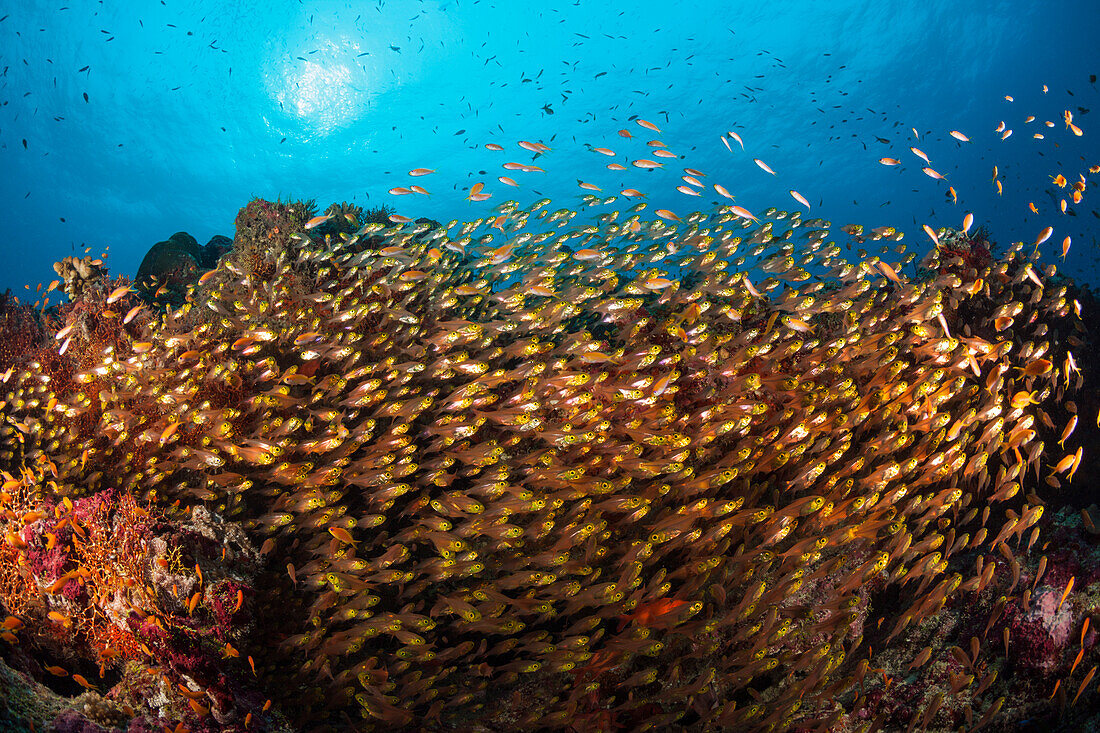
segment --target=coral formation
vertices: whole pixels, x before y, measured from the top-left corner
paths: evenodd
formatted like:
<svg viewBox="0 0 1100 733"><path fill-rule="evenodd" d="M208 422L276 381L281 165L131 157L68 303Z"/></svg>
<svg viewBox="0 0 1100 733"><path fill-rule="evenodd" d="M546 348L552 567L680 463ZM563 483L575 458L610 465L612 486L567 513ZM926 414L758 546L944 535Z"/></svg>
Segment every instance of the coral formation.
<svg viewBox="0 0 1100 733"><path fill-rule="evenodd" d="M200 246L194 238L185 232L177 232L166 240L155 244L146 254L134 278L135 288L139 295L148 302L163 305L179 306L185 302L187 289L196 283L202 273L216 267L220 258L232 249L232 240L221 235L214 235L205 246Z"/></svg>
<svg viewBox="0 0 1100 733"><path fill-rule="evenodd" d="M82 298L90 288L96 287L106 276L107 271L102 260L88 256L80 258L73 256L68 256L54 264L54 270L61 277L63 291L72 301Z"/></svg>

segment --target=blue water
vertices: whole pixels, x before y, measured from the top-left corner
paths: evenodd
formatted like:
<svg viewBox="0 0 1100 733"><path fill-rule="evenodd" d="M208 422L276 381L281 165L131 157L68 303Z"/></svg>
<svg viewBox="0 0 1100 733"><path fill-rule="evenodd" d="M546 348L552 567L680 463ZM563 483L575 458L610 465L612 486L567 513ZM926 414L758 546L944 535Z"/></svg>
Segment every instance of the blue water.
<svg viewBox="0 0 1100 733"><path fill-rule="evenodd" d="M5 214L0 289L53 280L52 262L70 254L108 250L111 272L132 277L148 247L182 229L204 242L216 233L232 236L234 215L252 196L316 198L321 207L344 199L368 207L389 203L405 214L446 220L476 217L504 199L550 196L562 207L576 204L578 178L615 192L625 185L646 191L652 206L685 213L713 202L676 193L682 166L705 171L751 210L798 207L786 191L796 188L833 224L895 225L925 246L920 224L958 226L968 210L1001 241L1030 240L1047 224L1055 226L1048 257L1058 255L1064 235L1074 239L1065 270L1095 282L1099 199L1091 186L1065 216L1055 202L1069 191L1055 188L1050 177L1062 172L1071 182L1100 160L1100 97L1089 75L1100 72L1100 3L813 1L776 3L742 2L377 2L8 2L0 3L0 205ZM658 171L607 171L607 160L584 145L626 148L620 128L634 131L633 148L654 137L686 157ZM554 149L536 161L546 173L508 174L503 161L532 162L517 140L542 141ZM925 176L909 145L922 149L958 193L958 205L949 203L946 184ZM496 193L488 205L465 201L465 190L478 179ZM390 197L389 188L421 184L433 195ZM733 129L746 141L731 154L718 138ZM1085 134L1076 138L1061 121L1067 108ZM518 192L496 182L498 175L514 175L524 186ZM630 121L638 116L662 128L652 135ZM993 130L1002 119L1015 133L1005 141ZM410 180L408 169L435 168L432 176ZM991 180L995 163L1005 191L998 197ZM954 128L972 137L967 145L947 136ZM888 169L876 161L887 155L905 163ZM774 178L753 164L760 157L778 174ZM490 141L506 146L503 154L483 149Z"/></svg>

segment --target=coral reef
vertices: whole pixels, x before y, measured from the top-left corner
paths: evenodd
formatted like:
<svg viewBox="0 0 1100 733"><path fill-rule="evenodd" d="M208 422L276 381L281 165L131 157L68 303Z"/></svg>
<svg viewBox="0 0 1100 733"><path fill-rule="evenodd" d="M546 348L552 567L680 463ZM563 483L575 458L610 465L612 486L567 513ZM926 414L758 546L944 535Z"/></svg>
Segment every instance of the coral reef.
<svg viewBox="0 0 1100 733"><path fill-rule="evenodd" d="M1023 571L1037 551L1044 504L1029 475L1065 482L1080 465L1044 454L1062 432L1051 418L1077 387L1074 356L1084 337L1068 288L1016 246L985 263L964 233L940 232L953 245L930 253L917 280L877 256L847 263L823 222L772 210L756 225L727 208L677 224L641 218L645 204L573 224L578 212L504 204L491 217L443 226L386 212L386 222L312 221L314 205L253 200L239 211L233 249L180 307L120 323L136 295L93 287L49 317L60 338L16 361L6 375L0 455L5 481L0 599L44 656L108 674L137 695L118 707L157 721L182 721L190 730L239 729L269 721L268 695L310 729L409 728L511 730L539 725L584 730L698 728L830 730L879 723L987 722L1002 711L1008 684L979 625L1020 634L1020 647L1062 654L1074 642L1081 607L1050 611L1042 584L1025 603ZM934 633L951 649L892 675L895 651ZM1063 669L1062 659L1027 673L1047 676Z"/></svg>
<svg viewBox="0 0 1100 733"><path fill-rule="evenodd" d="M80 258L73 256L67 256L53 266L56 273L61 277L63 291L72 301L82 298L90 288L96 287L106 276L107 271L102 260L88 256Z"/></svg>
<svg viewBox="0 0 1100 733"><path fill-rule="evenodd" d="M215 267L222 256L229 252L232 247L232 240L222 235L214 235L203 247L190 235L185 232L177 232L166 240L155 244L146 254L134 278L134 285L138 294L148 302L160 305L178 306L184 303L188 288L196 283L202 273Z"/></svg>

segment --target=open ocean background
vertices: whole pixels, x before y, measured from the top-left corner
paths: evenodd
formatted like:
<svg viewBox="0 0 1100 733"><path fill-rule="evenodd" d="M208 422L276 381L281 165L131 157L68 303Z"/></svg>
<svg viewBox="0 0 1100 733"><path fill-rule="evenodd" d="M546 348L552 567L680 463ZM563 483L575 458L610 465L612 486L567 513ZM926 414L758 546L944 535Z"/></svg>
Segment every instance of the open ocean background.
<svg viewBox="0 0 1100 733"><path fill-rule="evenodd" d="M0 201L4 217L0 289L50 282L56 259L108 247L110 272L132 277L149 246L183 229L203 243L216 233L232 236L234 215L252 196L315 199L321 208L344 199L368 208L386 203L413 217L472 219L510 197L524 203L547 195L562 207L579 203L578 179L598 184L607 195L629 185L648 193L651 206L685 214L723 200L712 193L696 200L675 191L684 166L705 171L752 211L800 208L786 192L796 188L833 224L894 225L928 249L920 224L959 226L967 210L1001 242L1032 239L1045 225L1055 226L1048 257L1055 257L1065 234L1075 242L1063 270L1095 282L1100 201L1090 189L1062 215L1052 177L1062 172L1071 183L1100 161L1100 100L1093 74L1100 72L1100 3L812 1L782 2L427 2L104 2L9 2L0 4ZM649 135L630 121L640 116L662 127L658 137L682 157L658 171L607 171L608 159L585 148L620 144L619 128ZM536 162L547 172L518 175L519 191L495 182L504 161L532 162L517 140L541 141L554 149ZM959 195L952 206L945 183L924 176L910 145L923 149ZM466 190L479 179L496 195L485 205L465 201ZM394 197L387 190L416 182L433 195ZM741 134L747 149L728 151L719 138L730 129ZM1075 138L1061 121L1067 108L1085 134ZM406 172L420 166L437 170L433 176L411 180ZM993 130L1002 119L1015 133L1005 141ZM998 196L991 180L994 164L1006 189ZM960 144L947 133L962 130L973 142ZM768 162L775 178L753 164L754 156ZM904 163L887 168L876 161L887 155ZM507 153L489 152L484 143L502 143Z"/></svg>

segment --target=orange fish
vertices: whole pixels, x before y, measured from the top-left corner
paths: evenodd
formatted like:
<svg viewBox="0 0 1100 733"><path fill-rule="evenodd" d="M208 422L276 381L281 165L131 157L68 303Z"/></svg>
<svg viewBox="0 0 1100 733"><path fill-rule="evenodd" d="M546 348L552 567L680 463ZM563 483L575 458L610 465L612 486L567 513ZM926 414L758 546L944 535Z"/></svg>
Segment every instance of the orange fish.
<svg viewBox="0 0 1100 733"><path fill-rule="evenodd" d="M969 142L970 140L966 135L956 130L953 130L949 132L951 136L963 142Z"/></svg>
<svg viewBox="0 0 1100 733"><path fill-rule="evenodd" d="M774 171L765 163L761 159L754 158L754 162L763 170L769 173L769 174L776 175Z"/></svg>
<svg viewBox="0 0 1100 733"><path fill-rule="evenodd" d="M790 190L789 193L792 197L802 205L806 206L807 210L811 209L809 202L799 192L794 190Z"/></svg>
<svg viewBox="0 0 1100 733"><path fill-rule="evenodd" d="M926 163L930 164L930 160L928 156L921 150L914 147L910 147L910 149L914 154L923 159Z"/></svg>
<svg viewBox="0 0 1100 733"><path fill-rule="evenodd" d="M945 180L945 177L941 174L934 170L929 167L925 167L921 169L925 174L932 178L941 180Z"/></svg>
<svg viewBox="0 0 1100 733"><path fill-rule="evenodd" d="M686 600L662 598L641 605L638 609L631 613L620 617L623 626L633 621L642 626L654 626L656 622L663 617L681 607L688 604Z"/></svg>
<svg viewBox="0 0 1100 733"><path fill-rule="evenodd" d="M307 221L304 228L307 230L314 228L328 221L334 217L330 214L328 215L321 215L313 217Z"/></svg>
<svg viewBox="0 0 1100 733"><path fill-rule="evenodd" d="M656 132L660 132L660 129L652 123L643 119L639 119L635 121L638 125Z"/></svg>
<svg viewBox="0 0 1100 733"><path fill-rule="evenodd" d="M123 325L130 323L144 307L143 305L137 305L130 309L123 319Z"/></svg>
<svg viewBox="0 0 1100 733"><path fill-rule="evenodd" d="M329 527L328 532L336 539L347 544L357 544L358 541L354 539L348 530L342 527Z"/></svg>
<svg viewBox="0 0 1100 733"><path fill-rule="evenodd" d="M886 157L882 157L879 161L882 165L893 166L900 165L901 161L897 159Z"/></svg>
<svg viewBox="0 0 1100 733"><path fill-rule="evenodd" d="M107 304L111 304L119 300L132 291L131 286L121 286L111 292L107 299Z"/></svg>
<svg viewBox="0 0 1100 733"><path fill-rule="evenodd" d="M72 674L72 679L85 688L90 690L95 688L95 686L88 682L84 677L79 674Z"/></svg>
<svg viewBox="0 0 1100 733"><path fill-rule="evenodd" d="M922 227L926 234L930 237L937 247L940 245L939 240L937 235L934 230L925 223Z"/></svg>
<svg viewBox="0 0 1100 733"><path fill-rule="evenodd" d="M726 188L719 184L713 184L714 190L721 195L731 200L734 200L734 197Z"/></svg>
<svg viewBox="0 0 1100 733"><path fill-rule="evenodd" d="M741 137L737 133L733 131L728 131L728 135L737 141L744 151L744 144Z"/></svg>
<svg viewBox="0 0 1100 733"><path fill-rule="evenodd" d="M493 143L489 143L484 146L487 150L497 151L501 151L504 149L501 145Z"/></svg>
<svg viewBox="0 0 1100 733"><path fill-rule="evenodd" d="M757 217L753 215L746 209L740 206L732 206L730 208L731 212L740 217L750 219L754 221L758 221Z"/></svg>
<svg viewBox="0 0 1100 733"><path fill-rule="evenodd" d="M430 174L435 172L435 169L423 168L416 168L409 171L409 175L412 176L417 177Z"/></svg>

